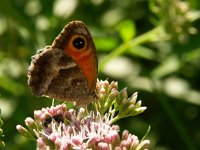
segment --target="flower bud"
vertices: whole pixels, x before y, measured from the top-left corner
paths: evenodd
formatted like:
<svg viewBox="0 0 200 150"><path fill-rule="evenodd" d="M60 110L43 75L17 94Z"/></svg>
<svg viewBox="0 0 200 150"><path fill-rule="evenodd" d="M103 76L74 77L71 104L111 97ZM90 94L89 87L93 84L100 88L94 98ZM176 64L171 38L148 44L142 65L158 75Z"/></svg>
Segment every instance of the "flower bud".
<svg viewBox="0 0 200 150"><path fill-rule="evenodd" d="M149 140L145 140L141 142L137 147L139 149L143 149L147 148L147 147L150 143L150 141Z"/></svg>
<svg viewBox="0 0 200 150"><path fill-rule="evenodd" d="M42 138L38 138L37 141L37 148L42 150L46 148L44 147L46 147L44 142Z"/></svg>
<svg viewBox="0 0 200 150"><path fill-rule="evenodd" d="M5 147L5 143L0 139L0 147Z"/></svg>
<svg viewBox="0 0 200 150"><path fill-rule="evenodd" d="M137 92L135 92L130 98L130 99L129 103L134 104L136 103L137 96Z"/></svg>
<svg viewBox="0 0 200 150"><path fill-rule="evenodd" d="M109 85L109 83L106 79L105 81L101 81L101 85L104 87L110 86Z"/></svg>
<svg viewBox="0 0 200 150"><path fill-rule="evenodd" d="M122 92L122 98L127 98L128 96L127 92L127 88L123 88L125 89L122 89L121 94Z"/></svg>
<svg viewBox="0 0 200 150"><path fill-rule="evenodd" d="M142 103L140 99L135 105L136 105L136 108L140 107Z"/></svg>
<svg viewBox="0 0 200 150"><path fill-rule="evenodd" d="M16 128L18 131L19 132L21 132L19 133L29 138L32 138L31 134L27 131L28 130L20 125L17 125Z"/></svg>
<svg viewBox="0 0 200 150"><path fill-rule="evenodd" d="M136 112L141 113L147 109L147 107L138 107L140 108L136 108L135 111L138 111Z"/></svg>
<svg viewBox="0 0 200 150"><path fill-rule="evenodd" d="M25 122L26 126L30 129L36 129L37 127L36 123L31 117L27 117L25 120Z"/></svg>
<svg viewBox="0 0 200 150"><path fill-rule="evenodd" d="M40 110L35 110L34 113L34 119L39 120L40 120L42 113L42 111Z"/></svg>
<svg viewBox="0 0 200 150"><path fill-rule="evenodd" d="M129 132L128 130L124 130L122 134L122 140L126 140L128 138Z"/></svg>
<svg viewBox="0 0 200 150"><path fill-rule="evenodd" d="M3 133L3 131L0 127L0 138Z"/></svg>
<svg viewBox="0 0 200 150"><path fill-rule="evenodd" d="M97 150L109 150L109 145L107 143L103 142L99 142L97 146Z"/></svg>
<svg viewBox="0 0 200 150"><path fill-rule="evenodd" d="M102 87L99 92L99 94L104 95L106 95L106 91L105 88Z"/></svg>
<svg viewBox="0 0 200 150"><path fill-rule="evenodd" d="M118 82L116 82L112 81L110 84L110 89L118 89Z"/></svg>
<svg viewBox="0 0 200 150"><path fill-rule="evenodd" d="M119 92L115 89L112 89L110 95L110 99L113 99L117 97L115 96L117 96Z"/></svg>

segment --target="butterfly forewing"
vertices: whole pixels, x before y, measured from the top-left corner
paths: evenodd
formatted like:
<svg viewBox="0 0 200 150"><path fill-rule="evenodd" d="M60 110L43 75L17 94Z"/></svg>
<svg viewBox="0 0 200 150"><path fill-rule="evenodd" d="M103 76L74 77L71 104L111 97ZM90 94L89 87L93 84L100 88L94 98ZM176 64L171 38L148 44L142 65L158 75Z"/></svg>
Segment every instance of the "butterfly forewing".
<svg viewBox="0 0 200 150"><path fill-rule="evenodd" d="M66 26L62 32L58 36L54 41L52 45L44 48L43 51L39 51L36 55L32 57L32 62L28 69L28 83L31 88L34 95L39 96L49 96L49 97L65 101L75 101L78 105L87 104L96 99L97 98L95 90L97 77L97 66L96 51L92 40L88 30L86 28L83 23L79 22L75 22L75 26L73 28L74 22L73 22ZM69 42L73 36L77 34L87 35L85 39L88 45L88 49L78 52L73 55L68 54L68 50L70 52L70 45L68 49ZM90 50L87 57L84 53L84 57L80 57L82 52L83 53L89 49ZM88 65L90 60L83 61L83 59L87 59L91 59L92 66ZM77 54L77 59L75 58Z"/></svg>

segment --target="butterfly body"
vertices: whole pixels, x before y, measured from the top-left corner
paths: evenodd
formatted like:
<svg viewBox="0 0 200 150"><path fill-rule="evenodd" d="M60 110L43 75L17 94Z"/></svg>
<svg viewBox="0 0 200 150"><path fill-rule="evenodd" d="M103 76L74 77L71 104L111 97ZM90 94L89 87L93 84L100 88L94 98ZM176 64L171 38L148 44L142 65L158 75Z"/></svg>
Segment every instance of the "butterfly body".
<svg viewBox="0 0 200 150"><path fill-rule="evenodd" d="M66 101L73 101L78 104L87 104L97 98L95 90L96 86L97 76L97 60L95 47L91 36L87 28L82 22L78 21L74 21L65 26L62 32L56 38L51 46L46 47L32 58L32 62L28 70L28 83L31 88L34 95L39 96L49 96L49 97Z"/></svg>

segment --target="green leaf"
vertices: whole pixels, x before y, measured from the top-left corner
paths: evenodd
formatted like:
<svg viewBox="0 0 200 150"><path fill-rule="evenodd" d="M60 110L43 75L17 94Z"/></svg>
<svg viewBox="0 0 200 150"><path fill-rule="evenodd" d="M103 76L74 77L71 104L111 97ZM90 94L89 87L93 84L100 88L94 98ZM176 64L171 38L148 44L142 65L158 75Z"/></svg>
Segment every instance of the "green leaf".
<svg viewBox="0 0 200 150"><path fill-rule="evenodd" d="M130 40L135 36L136 32L135 25L133 21L131 20L126 20L122 22L118 25L118 31L120 35L123 40L124 41L126 42Z"/></svg>
<svg viewBox="0 0 200 150"><path fill-rule="evenodd" d="M105 51L110 51L114 49L118 44L117 40L115 39L117 38L97 38L94 40L97 50L100 51L98 50Z"/></svg>

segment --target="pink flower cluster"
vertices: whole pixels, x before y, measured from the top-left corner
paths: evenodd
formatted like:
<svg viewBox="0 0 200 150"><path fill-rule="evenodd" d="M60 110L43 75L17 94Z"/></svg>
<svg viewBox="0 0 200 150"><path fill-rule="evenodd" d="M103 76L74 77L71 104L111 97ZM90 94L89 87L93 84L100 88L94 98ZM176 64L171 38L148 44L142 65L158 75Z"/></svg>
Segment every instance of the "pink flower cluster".
<svg viewBox="0 0 200 150"><path fill-rule="evenodd" d="M102 116L97 112L89 112L91 113L86 112L84 108L80 108L79 111L72 109L67 110L66 105L58 105L54 107L46 108L41 109L43 110L38 110L34 112L34 120L29 117L25 120L26 124L29 128L33 128L33 130L37 138L37 149L39 150L54 149L58 150L79 149L96 149L103 150L118 149L116 150L123 149L134 149L140 146L143 150L150 142L147 140L139 142L138 138L134 135L129 134L128 131L124 131L122 135L122 140L120 140L119 131L119 127L111 124L110 119L113 117L107 114ZM18 130L20 131L21 126L17 126ZM36 126L32 125L35 124Z"/></svg>
<svg viewBox="0 0 200 150"><path fill-rule="evenodd" d="M97 86L97 93L99 96L99 100L91 104L92 107L88 106L84 108L68 109L65 104L43 108L39 110L34 111L34 119L29 117L25 119L25 123L28 128L28 130L20 125L17 125L17 130L23 135L31 139L36 139L37 143L37 150L48 150L52 149L57 150L66 150L70 149L81 150L89 149L104 150L124 150L128 149L133 150L141 150L146 149L150 142L149 140L145 140L139 141L138 137L129 133L127 130L123 131L121 137L119 134L120 129L119 126L113 124L115 121L128 116L134 116L143 112L147 107L141 107L141 101L136 102L137 94L138 93L134 93L129 99L127 93L126 88L120 91L117 90L118 87L117 82L111 82L109 85L109 81L98 81Z"/></svg>

